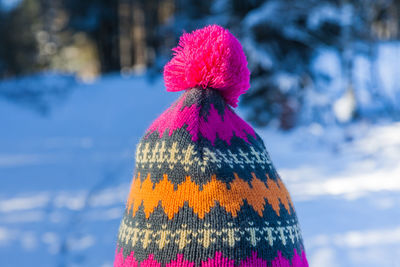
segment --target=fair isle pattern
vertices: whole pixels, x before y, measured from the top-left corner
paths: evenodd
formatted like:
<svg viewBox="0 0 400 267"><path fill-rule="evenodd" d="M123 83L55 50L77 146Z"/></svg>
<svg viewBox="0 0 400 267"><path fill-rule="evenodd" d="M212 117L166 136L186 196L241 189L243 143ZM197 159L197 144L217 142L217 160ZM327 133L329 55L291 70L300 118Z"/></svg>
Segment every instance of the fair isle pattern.
<svg viewBox="0 0 400 267"><path fill-rule="evenodd" d="M119 229L117 250L114 267L131 266L202 266L224 267L228 266L257 267L308 267L300 229L294 207L288 191L275 169L261 139L250 126L234 113L217 91L210 89L192 89L187 91L165 112L152 124L138 145L136 151L136 168L126 206L125 214Z"/></svg>
<svg viewBox="0 0 400 267"><path fill-rule="evenodd" d="M160 250L166 248L170 245L175 245L181 250L194 243L200 247L208 248L214 244L221 243L229 247L233 248L242 241L246 242L248 246L255 247L260 243L266 244L272 248L278 241L282 246L293 245L301 241L301 234L299 226L294 220L287 221L285 225L279 221L276 223L280 226L271 227L269 222L265 221L263 225L259 226L253 222L249 221L246 227L241 228L237 227L231 222L219 229L213 228L209 223L205 223L197 229L190 229L186 224L182 224L173 230L169 229L167 224L162 224L161 229L157 230L153 229L153 225L147 224L145 228L140 228L137 222L133 227L131 223L122 222L120 228L118 237L121 242L132 247L140 246L144 249L148 248L151 244L155 244Z"/></svg>
<svg viewBox="0 0 400 267"><path fill-rule="evenodd" d="M238 97L248 89L250 76L245 55L239 41L228 31L216 25L211 26L183 35L173 57L164 70L164 80L168 91L186 90L177 101L152 123L139 143L136 153L136 166L123 220L120 227L114 267L130 267L134 266L149 267L196 267L308 267L296 213L288 191L273 166L263 142L251 126L236 114L232 108L237 105Z"/></svg>
<svg viewBox="0 0 400 267"><path fill-rule="evenodd" d="M285 186L279 178L275 181L269 178L269 174L266 174L266 182L256 177L254 173L251 174L253 178L250 183L240 178L234 172L234 180L228 184L222 181L216 179L215 175L211 175L211 181L203 185L201 191L199 185L193 182L188 175L184 182L178 185L176 191L174 184L168 180L168 175L165 174L162 180L156 184L152 183L150 178L151 174L147 173L147 177L142 183L139 172L138 177L133 180L127 204L128 210L132 211L133 217L143 204L147 219L155 208L161 205L169 219L173 219L174 215L183 207L186 201L199 218L203 218L217 202L222 207L235 218L245 201L263 218L264 205L267 205L266 200L278 216L280 216L281 203L289 214L294 208L289 194Z"/></svg>
<svg viewBox="0 0 400 267"><path fill-rule="evenodd" d="M156 168L160 169L166 167L172 170L177 166L182 166L185 171L189 171L193 166L198 165L203 172L206 172L206 167L209 163L213 163L218 169L229 167L231 170L238 166L243 169L246 168L256 169L255 168L267 169L271 167L271 161L268 154L265 150L257 151L252 145L247 152L240 148L236 150L230 149L222 150L216 148L212 150L204 146L201 157L195 149L193 143L183 147L179 147L179 142L174 142L170 145L167 145L165 141L159 141L154 143L148 142L139 143L136 150L136 168Z"/></svg>
<svg viewBox="0 0 400 267"><path fill-rule="evenodd" d="M196 142L200 136L209 140L213 145L217 137L222 140L230 144L232 137L236 136L248 142L247 134L255 138L256 138L254 130L243 120L238 116L227 106L225 107L224 114L221 116L218 112L213 103L210 104L207 119L200 115L202 106L194 104L189 107L184 105L185 99L184 95L178 102L177 104L172 106L153 122L153 124L149 127L148 134L158 130L160 138L167 132L169 136L176 130L182 128L187 124L187 130L192 137L192 141ZM175 118L172 121L171 118Z"/></svg>
<svg viewBox="0 0 400 267"><path fill-rule="evenodd" d="M164 265L155 260L153 255L149 254L148 258L141 262L138 262L135 257L133 252L125 258L122 252L117 249L116 253L115 266L124 267L140 266L141 267L159 267L163 266L168 267L195 267L197 264L184 259L184 254L177 254L175 259ZM277 257L269 264L264 259L257 257L257 252L253 252L251 257L241 261L240 265L237 267L308 267L308 264L303 250L300 256L295 248L293 254L292 260L284 258L279 250L277 253ZM222 252L216 251L214 257L202 262L200 266L203 267L235 267L234 261L224 256Z"/></svg>

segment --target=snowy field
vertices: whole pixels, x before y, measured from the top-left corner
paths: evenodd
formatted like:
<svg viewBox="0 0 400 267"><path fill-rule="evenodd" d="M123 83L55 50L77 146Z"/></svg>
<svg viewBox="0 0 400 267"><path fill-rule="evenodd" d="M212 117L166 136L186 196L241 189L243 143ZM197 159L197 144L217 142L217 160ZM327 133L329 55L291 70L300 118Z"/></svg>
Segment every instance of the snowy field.
<svg viewBox="0 0 400 267"><path fill-rule="evenodd" d="M143 77L122 78L111 74L91 84L77 84L66 79L66 83L71 82L69 91L58 102L59 91L40 99L40 107L30 106L12 96L0 97L0 267L39 266L98 266L103 267L112 266L117 232L133 171L135 144L148 126L179 94L164 92L162 81L149 82ZM310 265L314 267L400 267L400 123L388 123L379 125L357 124L349 125L344 128L324 128L317 124L286 133L270 129L258 129L282 178L291 192L301 224ZM12 83L0 85L0 91L15 86ZM43 85L30 80L32 88ZM37 96L31 92L28 97ZM47 116L39 115L47 111Z"/></svg>

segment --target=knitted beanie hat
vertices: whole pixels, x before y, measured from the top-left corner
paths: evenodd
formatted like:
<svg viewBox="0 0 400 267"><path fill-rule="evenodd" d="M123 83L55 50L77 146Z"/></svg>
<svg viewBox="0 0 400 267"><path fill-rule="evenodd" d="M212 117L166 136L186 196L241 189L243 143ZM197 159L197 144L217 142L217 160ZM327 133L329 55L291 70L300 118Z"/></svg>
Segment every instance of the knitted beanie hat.
<svg viewBox="0 0 400 267"><path fill-rule="evenodd" d="M245 55L239 41L227 30L215 24L182 36L178 47L174 48L174 57L164 68L164 79L168 91L185 90L179 99L153 122L137 146L135 172L124 215L120 226L114 267L127 266L248 266L303 267L308 266L298 222L290 196L272 163L262 140L254 130L231 109L237 106L238 97L249 88L249 72Z"/></svg>

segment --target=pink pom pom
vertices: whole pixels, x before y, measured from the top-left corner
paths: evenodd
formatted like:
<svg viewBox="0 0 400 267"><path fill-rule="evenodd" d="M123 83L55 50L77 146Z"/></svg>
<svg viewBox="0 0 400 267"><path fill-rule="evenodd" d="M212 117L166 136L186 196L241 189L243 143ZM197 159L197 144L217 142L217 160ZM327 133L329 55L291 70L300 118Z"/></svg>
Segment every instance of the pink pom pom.
<svg viewBox="0 0 400 267"><path fill-rule="evenodd" d="M181 37L178 46L173 49L174 53L174 57L166 65L164 69L164 79L167 91L179 91L189 89L196 87L208 88L212 88L220 91L227 103L234 107L237 106L239 96L248 90L250 86L250 73L247 67L247 61L241 45L237 39L227 30L217 25L211 25L189 33L184 33Z"/></svg>

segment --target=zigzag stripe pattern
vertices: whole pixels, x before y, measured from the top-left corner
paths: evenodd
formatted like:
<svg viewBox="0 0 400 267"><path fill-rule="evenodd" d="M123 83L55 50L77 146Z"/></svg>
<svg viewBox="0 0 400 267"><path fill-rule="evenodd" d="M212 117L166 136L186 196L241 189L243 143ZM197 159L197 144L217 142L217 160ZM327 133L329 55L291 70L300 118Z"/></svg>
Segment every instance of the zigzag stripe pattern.
<svg viewBox="0 0 400 267"><path fill-rule="evenodd" d="M133 217L143 203L146 218L149 218L150 215L160 203L164 211L167 215L169 219L173 219L174 215L183 207L186 201L200 219L203 219L206 213L209 213L211 208L215 206L217 202L222 207L234 217L236 217L238 212L244 204L244 200L262 217L266 199L277 215L280 216L280 205L281 203L290 214L294 207L289 194L283 183L279 178L275 181L269 178L268 173L266 183L259 179L252 173L253 179L249 183L239 177L234 172L234 180L229 184L229 188L225 182L217 180L215 175L211 176L211 181L203 185L201 191L197 184L192 181L190 176L187 176L185 181L178 185L176 190L174 190L174 184L168 180L168 176L164 174L163 179L154 185L151 181L149 173L142 183L138 172L138 177L133 180L127 204L127 208L132 211Z"/></svg>
<svg viewBox="0 0 400 267"><path fill-rule="evenodd" d="M150 253L146 260L139 263L134 256L134 251L124 259L122 248L119 252L117 248L114 267L130 267L134 266L149 267L159 267L163 266L170 267L195 267L196 263L185 260L183 254L177 254L176 259L171 261L167 264L163 265L154 259L154 255ZM292 260L284 258L279 250L276 258L268 265L267 261L257 256L257 252L252 252L253 255L242 261L238 267L255 267L253 266L262 267L309 267L303 250L300 257L296 249L294 249L294 255ZM216 266L221 267L235 267L234 260L224 257L222 252L217 251L214 257L202 262L200 266L203 267L212 267Z"/></svg>
<svg viewBox="0 0 400 267"><path fill-rule="evenodd" d="M215 79L210 83L199 83L204 77L199 77L196 67L193 71L197 74L187 78L194 81L193 88L187 88L180 98L176 101L150 125L136 149L136 167L118 236L117 251L113 267L162 267L229 267L308 267L304 251L303 241L292 201L288 192L272 163L262 139L251 126L236 114L225 98L225 94L233 90L229 84L224 83L219 87L215 87ZM242 51L236 51L237 41L228 31L216 25L208 27L183 36L178 48L188 45L188 51L193 52L193 62L198 59L197 51L202 51L204 44L213 44L217 39L219 43L214 47L221 50L220 42L232 50L228 59L222 59L218 53L207 68L214 68L213 63L221 65L225 74L220 77L228 79L237 71L235 60ZM175 69L184 72L193 67L191 62L178 61ZM203 72L206 76L213 75L212 72ZM170 80L175 78L171 72ZM199 68L205 68L200 63ZM208 49L205 54L210 55Z"/></svg>
<svg viewBox="0 0 400 267"><path fill-rule="evenodd" d="M194 104L190 107L184 106L185 97L183 96L177 103L176 105L172 106L153 122L151 126L149 127L147 135L158 130L160 139L168 129L168 135L171 136L174 131L181 128L185 125L187 125L187 129L192 137L192 141L197 141L200 133L205 138L211 141L213 146L217 136L229 144L233 136L236 136L248 142L247 135L251 135L254 139L256 136L254 130L242 119L226 106L223 117L220 115L214 105L210 103L210 108L207 121L199 115L202 107Z"/></svg>

